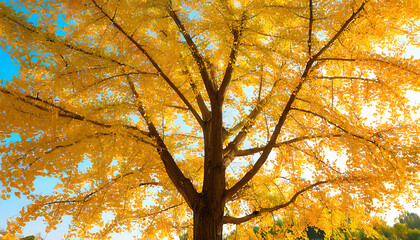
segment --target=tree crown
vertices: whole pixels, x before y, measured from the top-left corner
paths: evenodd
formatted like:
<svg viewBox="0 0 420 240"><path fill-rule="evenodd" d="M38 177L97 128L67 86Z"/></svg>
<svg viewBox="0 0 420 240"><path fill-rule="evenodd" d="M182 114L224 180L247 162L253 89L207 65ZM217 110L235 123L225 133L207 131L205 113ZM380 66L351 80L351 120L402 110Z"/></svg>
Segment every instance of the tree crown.
<svg viewBox="0 0 420 240"><path fill-rule="evenodd" d="M1 46L21 65L20 74L0 87L1 141L11 133L19 133L21 141L1 145L1 168L2 198L7 198L12 189L32 200L33 204L25 207L10 229L21 227L26 222L42 216L48 219L49 228L53 228L65 214L73 217L69 236L101 238L124 229L140 229L144 236L170 236L173 231L184 231L192 226L192 215L208 202L222 204L224 224L254 223L258 221L270 221L273 212L299 227L316 226L330 234L335 223L344 224L348 218L361 220L371 212L386 208L375 203L398 203L396 197L419 190L419 123L415 115L419 106L411 104L406 93L420 90L420 68L418 59L406 57L406 47L419 45L419 4L418 0L290 1L237 0L209 1L126 0L52 1L27 0L22 4L40 17L38 23L31 23L27 17L4 3L0 3ZM58 179L55 193L49 195L33 195L33 181L41 175ZM64 15L69 24L61 29L57 28L58 14Z"/></svg>

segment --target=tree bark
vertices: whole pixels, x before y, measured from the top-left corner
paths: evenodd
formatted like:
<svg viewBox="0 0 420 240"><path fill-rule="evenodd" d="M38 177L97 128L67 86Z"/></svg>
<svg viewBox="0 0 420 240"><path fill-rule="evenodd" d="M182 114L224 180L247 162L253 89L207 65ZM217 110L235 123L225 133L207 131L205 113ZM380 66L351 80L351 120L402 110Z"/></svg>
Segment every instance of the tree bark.
<svg viewBox="0 0 420 240"><path fill-rule="evenodd" d="M211 118L205 123L204 134L204 148L205 152L204 165L204 178L199 203L194 205L193 213L194 215L194 240L222 240L223 220L225 200L225 168L223 162L223 135L222 112L222 99L218 97L218 93L217 92L211 103Z"/></svg>
<svg viewBox="0 0 420 240"><path fill-rule="evenodd" d="M223 220L224 208L224 204L217 204L220 206L215 206L215 204L208 203L207 205L206 203L200 208L195 210L193 220L194 227L193 238L195 240L222 240Z"/></svg>

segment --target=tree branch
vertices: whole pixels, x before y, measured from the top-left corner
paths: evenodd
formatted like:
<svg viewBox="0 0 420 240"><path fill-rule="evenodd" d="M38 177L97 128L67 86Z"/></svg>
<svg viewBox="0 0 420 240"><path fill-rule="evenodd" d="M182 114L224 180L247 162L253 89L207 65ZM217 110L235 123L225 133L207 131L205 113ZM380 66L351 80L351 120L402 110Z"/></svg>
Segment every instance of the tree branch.
<svg viewBox="0 0 420 240"><path fill-rule="evenodd" d="M53 147L52 146L49 150L45 151L45 154L49 154L58 149L63 148L70 147L77 144L81 143L83 140L91 138L95 138L101 136L109 136L113 134L109 133L95 133L94 135L84 136L86 137L77 140L70 143L61 145L57 145Z"/></svg>
<svg viewBox="0 0 420 240"><path fill-rule="evenodd" d="M374 82L383 84L383 82L378 79L366 78L362 77L350 76L314 76L314 78L325 79L333 80L334 79L344 79L361 80L370 82Z"/></svg>
<svg viewBox="0 0 420 240"><path fill-rule="evenodd" d="M310 13L309 22L308 42L308 54L310 59L312 54L312 52L311 54L312 46L312 40L313 22L314 22L313 15L313 0L309 0L309 9Z"/></svg>
<svg viewBox="0 0 420 240"><path fill-rule="evenodd" d="M384 147L381 147L378 143L363 136L353 133L350 131L331 121L326 118L326 117L314 112L308 110L297 108L291 108L291 110L299 111L311 114L322 119L331 125L337 128L341 131L351 136L367 141L373 144L379 148L381 149Z"/></svg>
<svg viewBox="0 0 420 240"><path fill-rule="evenodd" d="M109 181L97 189L93 191L81 198L77 198L69 200L51 201L53 202L40 203L39 206L53 205L56 204L77 203L82 203L87 202L91 200L93 195L97 194L99 192L110 185L110 184L114 183L120 179L130 175L132 175L136 172L132 171L124 174L119 175ZM138 184L140 185L138 186L143 186L154 185L152 186L160 185L160 183L154 182L149 182L145 183Z"/></svg>
<svg viewBox="0 0 420 240"><path fill-rule="evenodd" d="M83 53L84 54L100 58L114 63L121 66L125 66L129 67L133 69L137 69L134 67L126 64L114 59L107 57L109 56L105 56L98 54L99 53L93 51L89 51L73 45L67 42L61 44L72 50ZM6 18L20 27L25 29L33 33L39 34L40 33L36 30L17 21L18 20L13 19L9 16L6 16ZM58 40L51 37L51 33L50 33L46 35L46 41L48 42L55 43L55 44L60 42Z"/></svg>
<svg viewBox="0 0 420 240"><path fill-rule="evenodd" d="M308 152L303 149L293 145L290 146L295 149L309 157L314 159L320 163L321 163L328 168L335 172L339 174L343 174L342 172L329 165L318 157L312 148L306 144L305 144L310 150L312 153L312 154Z"/></svg>
<svg viewBox="0 0 420 240"><path fill-rule="evenodd" d="M196 100L202 115L203 120L206 121L211 117L211 114L205 103L200 91L198 91L198 88L194 81L190 72L187 67L188 66L184 66L184 72L189 80L189 83L192 89L195 96L196 96Z"/></svg>
<svg viewBox="0 0 420 240"><path fill-rule="evenodd" d="M251 111L249 115L230 129L228 130L227 131L226 137L228 137L243 129L245 125L249 122L250 119L255 118L258 116L258 115L269 102L270 98L274 93L276 87L280 80L280 79L275 81L270 91L264 99L257 102L255 108Z"/></svg>
<svg viewBox="0 0 420 240"><path fill-rule="evenodd" d="M66 109L53 103L42 99L38 97L40 96L35 97L28 95L22 93L12 92L1 86L0 87L0 92L7 94L19 100L35 107L41 110L47 112L51 112L53 108L58 111L58 117L68 118L76 120L88 122L94 125L106 128L110 128L114 126L119 126L117 125L113 125L104 123L89 119L86 117ZM135 130L145 136L149 136L149 133L138 128L139 127L128 125L119 125L127 129Z"/></svg>
<svg viewBox="0 0 420 240"><path fill-rule="evenodd" d="M391 150L381 145L377 142L377 141L369 139L375 136L381 136L381 132L377 132L373 134L369 137L364 136L353 133L350 131L327 119L326 117L314 112L308 110L296 108L292 108L292 110L300 111L303 112L311 114L322 119L331 125L332 125L340 130L345 133L351 136L362 140L374 145L375 146L381 151L383 150L392 152ZM390 165L395 169L394 165L389 161L387 160Z"/></svg>
<svg viewBox="0 0 420 240"><path fill-rule="evenodd" d="M165 170L172 182L191 208L194 209L194 205L198 203L199 195L195 189L190 179L186 177L179 168L174 159L150 118L148 117L144 108L141 102L137 102L138 110L141 115L145 121L149 130L149 137L153 138L156 142L157 147L156 149L164 165ZM133 83L127 75L127 80L131 90L137 101L139 96L139 95Z"/></svg>
<svg viewBox="0 0 420 240"><path fill-rule="evenodd" d="M226 137L241 129L235 138L235 139L230 142L224 150L224 166L227 167L233 160L235 156L239 146L243 143L249 131L255 124L257 118L263 109L269 102L270 98L274 92L276 86L280 80L277 80L268 94L262 101L257 102L255 107L246 118L233 127L227 134Z"/></svg>
<svg viewBox="0 0 420 240"><path fill-rule="evenodd" d="M344 135L340 134L332 134L330 135L320 135L308 136L304 136L298 137L275 144L274 147L280 147L286 145L290 145L290 144L306 140L321 138L325 138L340 137ZM236 157L243 156L247 156L255 154L264 150L265 146L263 147L258 147L247 149L242 150L238 150L235 155Z"/></svg>
<svg viewBox="0 0 420 240"><path fill-rule="evenodd" d="M126 37L142 52L157 71L159 74L168 84L175 92L189 109L196 119L199 124L203 127L203 122L201 118L197 112L182 93L169 78L163 71L157 63L140 44L130 35L116 22L115 18L107 14L101 6L97 4L95 0L91 0L94 4L104 16L109 19L116 29L117 29Z"/></svg>
<svg viewBox="0 0 420 240"><path fill-rule="evenodd" d="M362 61L368 61L377 62L395 67L400 69L411 73L416 75L420 75L420 72L409 69L396 63L390 62L382 59L374 58L361 59L343 58L336 58L332 57L330 58L326 57L328 58L318 58L317 61L347 61L351 62Z"/></svg>
<svg viewBox="0 0 420 240"><path fill-rule="evenodd" d="M269 8L277 8L292 9L297 9L297 10L306 8L307 7L299 6L291 6L278 4L274 4L272 5L265 5L262 7Z"/></svg>
<svg viewBox="0 0 420 240"><path fill-rule="evenodd" d="M202 77L207 92L211 100L214 98L215 94L215 90L211 81L211 79L206 67L206 65L203 57L200 53L196 45L189 34L186 30L185 27L173 9L169 8L167 10L170 16L174 21L186 41L192 55L199 69L201 77Z"/></svg>
<svg viewBox="0 0 420 240"><path fill-rule="evenodd" d="M171 206L163 209L159 211L145 215L141 216L135 216L132 218L142 218L142 219L156 215L157 215L164 212L169 210L180 206L184 204L186 202L184 202L174 205Z"/></svg>
<svg viewBox="0 0 420 240"><path fill-rule="evenodd" d="M120 77L134 75L149 74L158 76L160 74L154 73L136 72L128 72L130 73L126 73L118 74L113 76L107 77L98 81L95 82L87 86L84 86L84 90L95 86L111 79Z"/></svg>
<svg viewBox="0 0 420 240"><path fill-rule="evenodd" d="M364 8L366 4L369 0L365 0L358 9L357 11L353 12L353 13L348 20L344 23L336 34L329 40L327 44L316 53L316 54L311 58L315 60L332 45L342 34L350 24L359 14Z"/></svg>
<svg viewBox="0 0 420 240"><path fill-rule="evenodd" d="M228 87L230 82L231 82L233 69L236 62L238 49L240 44L239 40L241 36L242 32L242 29L243 21L242 19L240 28L238 29L234 28L232 29L233 37L233 45L230 53L228 62L222 82L218 91L218 95L220 99L221 97L222 103L225 96Z"/></svg>
<svg viewBox="0 0 420 240"><path fill-rule="evenodd" d="M230 223L231 224L240 224L248 221L256 217L260 216L264 213L269 213L286 207L295 202L298 196L307 191L319 185L327 183L329 181L319 181L304 188L294 194L290 200L282 204L269 208L261 208L261 209L243 217L235 218L237 217L224 216L223 221L226 224Z"/></svg>

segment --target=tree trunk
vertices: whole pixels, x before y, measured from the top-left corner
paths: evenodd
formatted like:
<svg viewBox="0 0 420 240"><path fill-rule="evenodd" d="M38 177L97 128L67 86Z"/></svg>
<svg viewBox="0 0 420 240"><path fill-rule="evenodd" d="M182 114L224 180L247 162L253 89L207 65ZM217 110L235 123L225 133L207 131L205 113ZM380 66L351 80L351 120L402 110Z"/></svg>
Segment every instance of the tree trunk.
<svg viewBox="0 0 420 240"><path fill-rule="evenodd" d="M200 198L199 203L194 205L193 213L194 212L194 235L193 240L222 240L223 220L225 200L224 196L225 190L225 168L223 162L223 140L222 136L223 132L222 115L222 101L216 96L212 103L212 115L210 121L206 122L206 126L204 129L204 148L205 152L204 165L204 175L202 191Z"/></svg>
<svg viewBox="0 0 420 240"><path fill-rule="evenodd" d="M222 240L223 220L223 216L224 204L219 204L222 205L215 209L210 207L206 204L203 208L194 211L194 217L193 221L194 226L193 239L196 240Z"/></svg>

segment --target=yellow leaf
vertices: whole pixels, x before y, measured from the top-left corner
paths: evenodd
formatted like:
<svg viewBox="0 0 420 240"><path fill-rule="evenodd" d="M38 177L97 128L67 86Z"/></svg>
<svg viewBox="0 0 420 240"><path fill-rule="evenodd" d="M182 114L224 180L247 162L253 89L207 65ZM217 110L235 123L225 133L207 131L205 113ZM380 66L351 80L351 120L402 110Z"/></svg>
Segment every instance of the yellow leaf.
<svg viewBox="0 0 420 240"><path fill-rule="evenodd" d="M15 196L20 199L21 198L20 193L21 192L14 192Z"/></svg>

